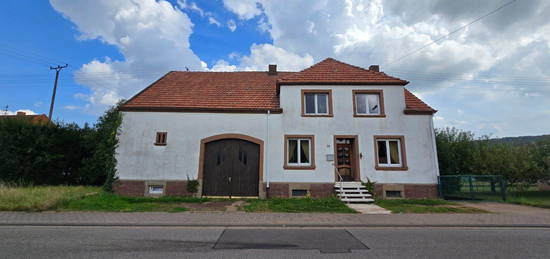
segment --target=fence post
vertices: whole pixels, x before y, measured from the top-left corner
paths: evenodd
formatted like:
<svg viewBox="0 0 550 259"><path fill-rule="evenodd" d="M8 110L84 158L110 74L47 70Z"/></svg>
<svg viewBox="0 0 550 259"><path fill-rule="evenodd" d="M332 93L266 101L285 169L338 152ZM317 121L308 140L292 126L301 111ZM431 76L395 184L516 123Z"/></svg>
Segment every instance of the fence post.
<svg viewBox="0 0 550 259"><path fill-rule="evenodd" d="M503 178L501 177L499 177L500 181L501 196L504 202L505 200L506 202L506 185Z"/></svg>
<svg viewBox="0 0 550 259"><path fill-rule="evenodd" d="M443 199L444 199L443 191L442 186L441 176L436 177L438 178L438 185L439 197Z"/></svg>
<svg viewBox="0 0 550 259"><path fill-rule="evenodd" d="M470 198L473 199L474 199L473 185L472 180L472 176L470 175L468 176L469 182Z"/></svg>

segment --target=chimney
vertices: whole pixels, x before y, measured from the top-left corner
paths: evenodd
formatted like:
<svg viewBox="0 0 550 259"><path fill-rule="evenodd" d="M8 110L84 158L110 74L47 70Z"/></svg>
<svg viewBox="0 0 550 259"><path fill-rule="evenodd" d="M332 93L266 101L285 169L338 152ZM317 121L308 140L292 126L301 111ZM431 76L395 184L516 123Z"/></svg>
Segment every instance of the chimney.
<svg viewBox="0 0 550 259"><path fill-rule="evenodd" d="M369 70L372 71L379 72L379 65L371 65L370 67L369 65Z"/></svg>
<svg viewBox="0 0 550 259"><path fill-rule="evenodd" d="M19 111L15 114L18 116L22 116L26 115L26 112Z"/></svg>
<svg viewBox="0 0 550 259"><path fill-rule="evenodd" d="M270 64L269 67L268 71L268 75L277 75L277 65L275 64Z"/></svg>

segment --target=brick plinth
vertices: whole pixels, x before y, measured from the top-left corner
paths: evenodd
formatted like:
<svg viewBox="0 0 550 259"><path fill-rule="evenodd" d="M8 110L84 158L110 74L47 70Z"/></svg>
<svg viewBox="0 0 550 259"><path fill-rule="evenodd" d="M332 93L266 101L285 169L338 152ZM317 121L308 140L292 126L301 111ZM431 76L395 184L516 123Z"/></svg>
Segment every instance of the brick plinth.
<svg viewBox="0 0 550 259"><path fill-rule="evenodd" d="M421 198L437 198L438 196L438 188L437 184L407 184L403 187L405 187L405 197L408 198L414 199Z"/></svg>
<svg viewBox="0 0 550 259"><path fill-rule="evenodd" d="M310 188L310 192L311 196L315 198L326 197L333 195L334 195L334 184L330 183L325 183L323 184L311 184Z"/></svg>
<svg viewBox="0 0 550 259"><path fill-rule="evenodd" d="M165 191L165 195L172 196L189 196L194 195L187 191L187 181L168 181L167 183L166 181Z"/></svg>
<svg viewBox="0 0 550 259"><path fill-rule="evenodd" d="M113 188L115 193L124 196L144 196L145 192L145 181L136 181L120 180L113 183Z"/></svg>
<svg viewBox="0 0 550 259"><path fill-rule="evenodd" d="M187 192L187 181L151 181L129 180L119 180L113 184L114 191L118 194L124 196L145 196L147 189L147 184L164 185L164 195L171 196L189 196L193 195Z"/></svg>
<svg viewBox="0 0 550 259"><path fill-rule="evenodd" d="M274 197L283 198L288 198L289 196L289 184L287 183L270 183L270 186L268 190L267 188L267 197L270 198L276 198Z"/></svg>
<svg viewBox="0 0 550 259"><path fill-rule="evenodd" d="M328 197L334 194L333 183L270 183L270 187L267 192L269 198L288 198L292 196L292 190L295 189L308 190L310 196L314 198Z"/></svg>
<svg viewBox="0 0 550 259"><path fill-rule="evenodd" d="M398 190L402 191L403 198L413 199L428 198L438 198L438 184L375 184L374 193L375 198L381 199L385 197L384 192L388 190Z"/></svg>

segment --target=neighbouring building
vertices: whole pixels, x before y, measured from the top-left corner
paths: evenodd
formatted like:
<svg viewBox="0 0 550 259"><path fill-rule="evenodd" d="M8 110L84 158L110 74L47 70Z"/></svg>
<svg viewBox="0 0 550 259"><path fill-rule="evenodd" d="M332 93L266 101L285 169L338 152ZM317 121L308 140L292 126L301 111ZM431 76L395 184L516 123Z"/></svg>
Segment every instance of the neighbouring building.
<svg viewBox="0 0 550 259"><path fill-rule="evenodd" d="M0 115L0 120L3 119L19 119L27 121L36 124L45 124L50 122L49 118L44 114L37 114L27 115L26 112L19 111L14 115Z"/></svg>
<svg viewBox="0 0 550 259"><path fill-rule="evenodd" d="M242 72L170 72L140 92L121 106L123 119L117 152L119 181L115 184L116 192L123 195L139 196L146 195L187 195L186 181L199 180L198 195L207 196L273 197L322 196L332 195L342 181L344 187L361 186L361 182L374 181L376 197L428 198L437 196L438 167L433 122L434 110L404 87L410 82L384 74L375 64L366 69L328 58L300 72L279 72L274 65L269 65L268 71Z"/></svg>

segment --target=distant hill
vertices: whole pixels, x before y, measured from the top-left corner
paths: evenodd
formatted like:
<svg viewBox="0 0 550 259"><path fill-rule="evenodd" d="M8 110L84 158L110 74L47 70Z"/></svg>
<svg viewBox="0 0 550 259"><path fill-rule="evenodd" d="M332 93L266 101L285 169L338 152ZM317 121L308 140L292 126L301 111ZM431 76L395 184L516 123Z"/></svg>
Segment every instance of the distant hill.
<svg viewBox="0 0 550 259"><path fill-rule="evenodd" d="M532 136L528 136L512 137L496 138L488 140L491 142L498 143L506 143L514 145L520 145L529 144L537 142L544 140L550 140L550 134L546 134L548 135Z"/></svg>

